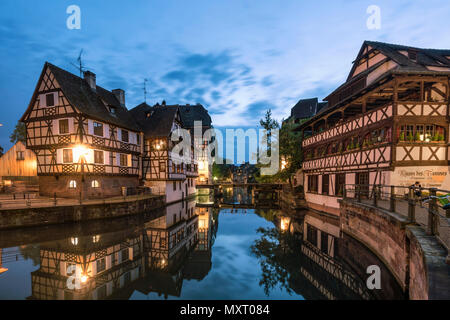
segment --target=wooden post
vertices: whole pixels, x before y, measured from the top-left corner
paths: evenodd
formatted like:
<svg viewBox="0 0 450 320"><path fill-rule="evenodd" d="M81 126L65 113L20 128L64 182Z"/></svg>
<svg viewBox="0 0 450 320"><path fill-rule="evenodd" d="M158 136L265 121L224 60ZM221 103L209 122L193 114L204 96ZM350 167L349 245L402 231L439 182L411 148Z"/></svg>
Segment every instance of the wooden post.
<svg viewBox="0 0 450 320"><path fill-rule="evenodd" d="M415 223L415 204L414 195L414 191L413 187L409 187L408 200L408 219L410 223Z"/></svg>
<svg viewBox="0 0 450 320"><path fill-rule="evenodd" d="M373 188L373 206L376 207L377 207L377 187L374 183Z"/></svg>
<svg viewBox="0 0 450 320"><path fill-rule="evenodd" d="M395 212L396 208L395 195L395 188L396 187L392 186L390 188L391 192L390 190L390 210L391 212Z"/></svg>
<svg viewBox="0 0 450 320"><path fill-rule="evenodd" d="M430 190L430 194L431 200L429 203L428 213L427 230L427 234L430 235L436 235L437 231L436 225L437 211L437 202L436 193L437 189L435 188L431 188Z"/></svg>

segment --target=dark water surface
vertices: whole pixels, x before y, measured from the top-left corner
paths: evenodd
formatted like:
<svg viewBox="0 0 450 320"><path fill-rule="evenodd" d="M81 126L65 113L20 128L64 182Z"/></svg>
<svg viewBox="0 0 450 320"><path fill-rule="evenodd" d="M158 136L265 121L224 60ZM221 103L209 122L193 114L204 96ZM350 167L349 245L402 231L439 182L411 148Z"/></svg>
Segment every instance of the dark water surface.
<svg viewBox="0 0 450 320"><path fill-rule="evenodd" d="M138 217L80 224L7 231L0 232L0 299L297 299L402 299L401 291L389 272L377 258L355 240L340 234L338 220L309 212L297 214L295 219L280 210L234 209L203 207L193 202L170 205L163 210ZM382 289L373 291L366 288L367 267L374 264L380 266L382 278Z"/></svg>

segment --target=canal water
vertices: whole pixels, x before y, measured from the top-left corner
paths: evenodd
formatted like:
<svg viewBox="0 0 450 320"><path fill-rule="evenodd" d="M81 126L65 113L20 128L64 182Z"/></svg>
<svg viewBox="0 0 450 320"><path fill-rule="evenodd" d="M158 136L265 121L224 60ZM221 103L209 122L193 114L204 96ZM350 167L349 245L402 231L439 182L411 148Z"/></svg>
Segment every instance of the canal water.
<svg viewBox="0 0 450 320"><path fill-rule="evenodd" d="M231 204L251 202L245 191L237 190L226 194L219 208L206 199L170 205L165 209L135 217L105 221L0 232L0 299L229 299L403 299L402 293L395 280L377 257L356 241L340 233L338 220L312 212L298 212L293 215L278 209L232 208ZM369 290L366 284L368 276L367 268L374 265L379 266L381 278L379 290Z"/></svg>

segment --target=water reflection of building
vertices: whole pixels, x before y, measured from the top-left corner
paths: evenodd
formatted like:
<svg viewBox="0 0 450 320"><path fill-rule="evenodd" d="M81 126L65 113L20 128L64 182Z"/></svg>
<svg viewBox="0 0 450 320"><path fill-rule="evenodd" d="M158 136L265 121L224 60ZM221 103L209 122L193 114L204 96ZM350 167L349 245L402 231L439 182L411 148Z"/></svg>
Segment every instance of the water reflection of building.
<svg viewBox="0 0 450 320"><path fill-rule="evenodd" d="M32 294L30 299L128 299L136 290L147 295L153 292L166 296L180 296L183 279L192 277L191 273L186 273L186 265L198 258L195 252L208 252L197 266L209 271L211 264L210 246L212 237L210 229L214 224L208 210L196 208L194 202L181 202L170 206L143 222L123 230L97 235L88 235L72 236L66 239L40 244L40 268L32 273ZM202 219L202 245L199 247L199 215ZM203 241L205 235L209 243Z"/></svg>
<svg viewBox="0 0 450 320"><path fill-rule="evenodd" d="M403 297L401 289L381 260L356 240L340 232L339 220L331 216L308 212L304 219L303 231L303 241L301 247L303 262L300 270L303 275L312 285L317 293L329 299L397 299ZM380 267L382 276L382 290L368 290L366 283L368 276L366 270L369 265L376 265Z"/></svg>
<svg viewBox="0 0 450 320"><path fill-rule="evenodd" d="M131 230L127 230L99 235L89 235L75 236L62 240L41 244L40 251L40 269L31 273L32 283L32 298L37 299L104 299L117 294L132 282L141 276L142 254L141 235Z"/></svg>
<svg viewBox="0 0 450 320"><path fill-rule="evenodd" d="M364 246L350 237L340 232L339 225L339 220L332 216L310 212L306 212L302 218L295 218L277 214L272 221L280 232L273 240L276 245L274 250L269 252L270 259L266 260L267 253L265 245L261 247L256 247L256 253L263 257L260 264L275 263L277 267L273 270L285 270L274 275L270 272L272 266L266 266L262 270L267 270L262 278L266 288L270 288L274 279L284 286L309 300L329 299L333 300L348 299L395 299L404 298L401 289L382 262ZM376 265L380 267L382 276L381 282L383 290L369 290L366 285L366 281L369 276L366 271L369 265ZM275 234L270 231L266 236ZM267 243L263 240L259 245Z"/></svg>
<svg viewBox="0 0 450 320"><path fill-rule="evenodd" d="M186 279L192 279L201 280L208 274L211 269L212 263L211 261L212 257L212 253L211 249L214 243L217 228L218 216L213 213L214 208L198 208L197 212L199 225L198 232L198 242L194 250L190 255L188 260L184 268L184 274Z"/></svg>

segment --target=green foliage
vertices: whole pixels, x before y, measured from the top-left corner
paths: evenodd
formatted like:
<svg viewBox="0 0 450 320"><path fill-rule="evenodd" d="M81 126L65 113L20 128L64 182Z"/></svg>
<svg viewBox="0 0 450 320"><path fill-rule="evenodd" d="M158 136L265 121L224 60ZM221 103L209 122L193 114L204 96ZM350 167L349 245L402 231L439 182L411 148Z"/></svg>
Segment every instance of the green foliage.
<svg viewBox="0 0 450 320"><path fill-rule="evenodd" d="M15 144L16 142L20 141L24 143L26 142L26 127L24 123L19 121L16 125L14 130L12 134L10 136L10 142Z"/></svg>
<svg viewBox="0 0 450 320"><path fill-rule="evenodd" d="M212 168L212 174L213 178L217 178L219 180L225 180L231 178L231 169L232 165L231 164L227 164L227 159L223 159L221 164L216 163L216 161L213 163Z"/></svg>
<svg viewBox="0 0 450 320"><path fill-rule="evenodd" d="M445 139L443 134L439 134L438 141L444 141Z"/></svg>
<svg viewBox="0 0 450 320"><path fill-rule="evenodd" d="M405 141L405 133L403 132L401 132L399 139L401 141Z"/></svg>
<svg viewBox="0 0 450 320"><path fill-rule="evenodd" d="M416 132L415 137L415 141L420 141L420 133L418 132Z"/></svg>
<svg viewBox="0 0 450 320"><path fill-rule="evenodd" d="M433 137L432 140L433 141L439 141L439 134L440 133L436 132Z"/></svg>
<svg viewBox="0 0 450 320"><path fill-rule="evenodd" d="M412 133L411 132L409 133L407 138L409 142L412 142L414 139Z"/></svg>

